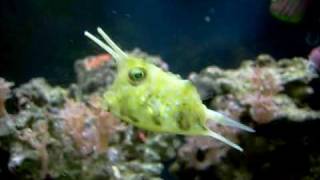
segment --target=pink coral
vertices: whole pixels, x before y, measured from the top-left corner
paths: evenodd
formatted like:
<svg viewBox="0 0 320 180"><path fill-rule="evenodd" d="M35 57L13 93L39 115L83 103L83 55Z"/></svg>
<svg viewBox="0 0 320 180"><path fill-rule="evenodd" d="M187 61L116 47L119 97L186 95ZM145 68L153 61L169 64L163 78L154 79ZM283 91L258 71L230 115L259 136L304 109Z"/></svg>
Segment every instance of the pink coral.
<svg viewBox="0 0 320 180"><path fill-rule="evenodd" d="M261 124L267 123L274 119L277 115L277 105L274 101L274 96L279 93L282 89L281 82L274 72L273 74L269 69L257 67L255 67L250 79L251 83L252 90L252 94L248 95L243 99L245 103L250 105L250 113L254 121Z"/></svg>
<svg viewBox="0 0 320 180"><path fill-rule="evenodd" d="M220 111L228 117L235 120L240 119L240 117L245 110L238 102L238 101L235 96L234 96L230 94L229 95L220 97L218 97L214 100L217 101L214 103L220 107L218 108L222 110Z"/></svg>
<svg viewBox="0 0 320 180"><path fill-rule="evenodd" d="M281 84L280 78L276 76L276 74L271 71L271 69L256 67L253 72L251 76L251 84L254 91L259 91L259 93L263 95L268 96L274 95L281 91L283 88Z"/></svg>
<svg viewBox="0 0 320 180"><path fill-rule="evenodd" d="M74 101L72 100L68 100L65 105L64 109L60 111L59 115L64 121L64 127L65 133L69 135L73 140L78 149L80 150L81 154L85 155L94 152L100 153L105 151L108 146L108 139L115 131L119 130L121 126L119 120L113 117L110 113L103 110L97 106L88 106L83 103Z"/></svg>

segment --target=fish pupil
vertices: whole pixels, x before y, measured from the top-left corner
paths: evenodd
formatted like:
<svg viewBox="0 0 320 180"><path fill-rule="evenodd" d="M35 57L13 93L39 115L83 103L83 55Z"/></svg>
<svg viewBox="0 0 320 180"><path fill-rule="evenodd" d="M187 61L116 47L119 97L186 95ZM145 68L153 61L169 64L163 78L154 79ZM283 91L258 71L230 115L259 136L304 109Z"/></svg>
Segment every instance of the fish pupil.
<svg viewBox="0 0 320 180"><path fill-rule="evenodd" d="M129 74L129 79L135 83L142 81L144 79L145 79L146 72L143 68L137 67L138 68L134 68L130 70L128 76Z"/></svg>
<svg viewBox="0 0 320 180"><path fill-rule="evenodd" d="M143 73L142 72L138 72L134 74L135 79L139 79L143 77Z"/></svg>

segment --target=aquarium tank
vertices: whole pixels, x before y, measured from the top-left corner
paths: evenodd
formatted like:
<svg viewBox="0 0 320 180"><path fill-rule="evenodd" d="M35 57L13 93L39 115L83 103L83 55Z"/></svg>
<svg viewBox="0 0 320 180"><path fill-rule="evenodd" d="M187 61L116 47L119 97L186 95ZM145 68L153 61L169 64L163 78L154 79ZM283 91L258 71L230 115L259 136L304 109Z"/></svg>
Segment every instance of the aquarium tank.
<svg viewBox="0 0 320 180"><path fill-rule="evenodd" d="M320 1L316 0L149 0L134 1L130 0L67 0L61 1L39 0L0 0L0 179L27 180L214 180L320 180Z"/></svg>

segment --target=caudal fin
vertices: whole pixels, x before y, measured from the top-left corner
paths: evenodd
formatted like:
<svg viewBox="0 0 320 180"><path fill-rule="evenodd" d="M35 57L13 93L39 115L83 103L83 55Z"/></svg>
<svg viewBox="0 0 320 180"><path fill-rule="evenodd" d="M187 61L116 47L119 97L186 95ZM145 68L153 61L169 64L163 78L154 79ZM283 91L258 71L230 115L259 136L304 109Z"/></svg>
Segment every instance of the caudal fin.
<svg viewBox="0 0 320 180"><path fill-rule="evenodd" d="M212 110L208 109L206 111L206 115L208 120L211 120L219 124L236 128L250 132L255 132L255 130L254 129L243 124L239 122L233 120L227 117L222 114Z"/></svg>

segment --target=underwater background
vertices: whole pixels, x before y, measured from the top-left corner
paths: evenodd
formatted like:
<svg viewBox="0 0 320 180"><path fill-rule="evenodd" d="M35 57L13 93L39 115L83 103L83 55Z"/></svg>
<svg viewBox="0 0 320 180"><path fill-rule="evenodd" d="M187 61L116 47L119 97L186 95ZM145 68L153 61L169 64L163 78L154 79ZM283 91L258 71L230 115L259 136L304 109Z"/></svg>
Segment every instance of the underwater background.
<svg viewBox="0 0 320 180"><path fill-rule="evenodd" d="M103 52L88 42L83 35L83 30L94 30L96 26L100 26L104 29L120 44L123 49L131 50L137 47L151 54L158 54L169 63L172 71L185 76L192 71L198 71L204 67L213 64L226 68L237 67L243 59L251 58L260 53L268 53L277 58L300 56L306 57L312 48L319 44L319 14L317 0L310 8L306 15L306 20L299 24L293 24L284 23L272 17L269 10L270 0L264 0L257 2L253 0L233 0L225 1L205 0L201 1L165 0L157 1L103 0L87 1L83 0L51 1L23 0L2 0L0 5L1 31L1 64L0 69L1 75L19 83L24 82L33 77L42 76L54 83L70 83L74 78L72 67L74 60L82 57L92 52Z"/></svg>
<svg viewBox="0 0 320 180"><path fill-rule="evenodd" d="M245 180L249 179L314 180L320 179L320 81L319 77L320 61L320 1L314 0L200 0L136 0L66 0L62 1L36 0L0 0L0 179L174 179L204 179ZM211 138L158 133L143 130L121 121L100 104L102 95L112 84L116 77L117 67L111 56L84 36L84 30L95 33L98 25L128 54L142 58L164 70L179 74L182 78L190 80L197 89L205 105L255 129L256 133L249 133L208 123L207 126L240 145L245 151L241 153Z"/></svg>

